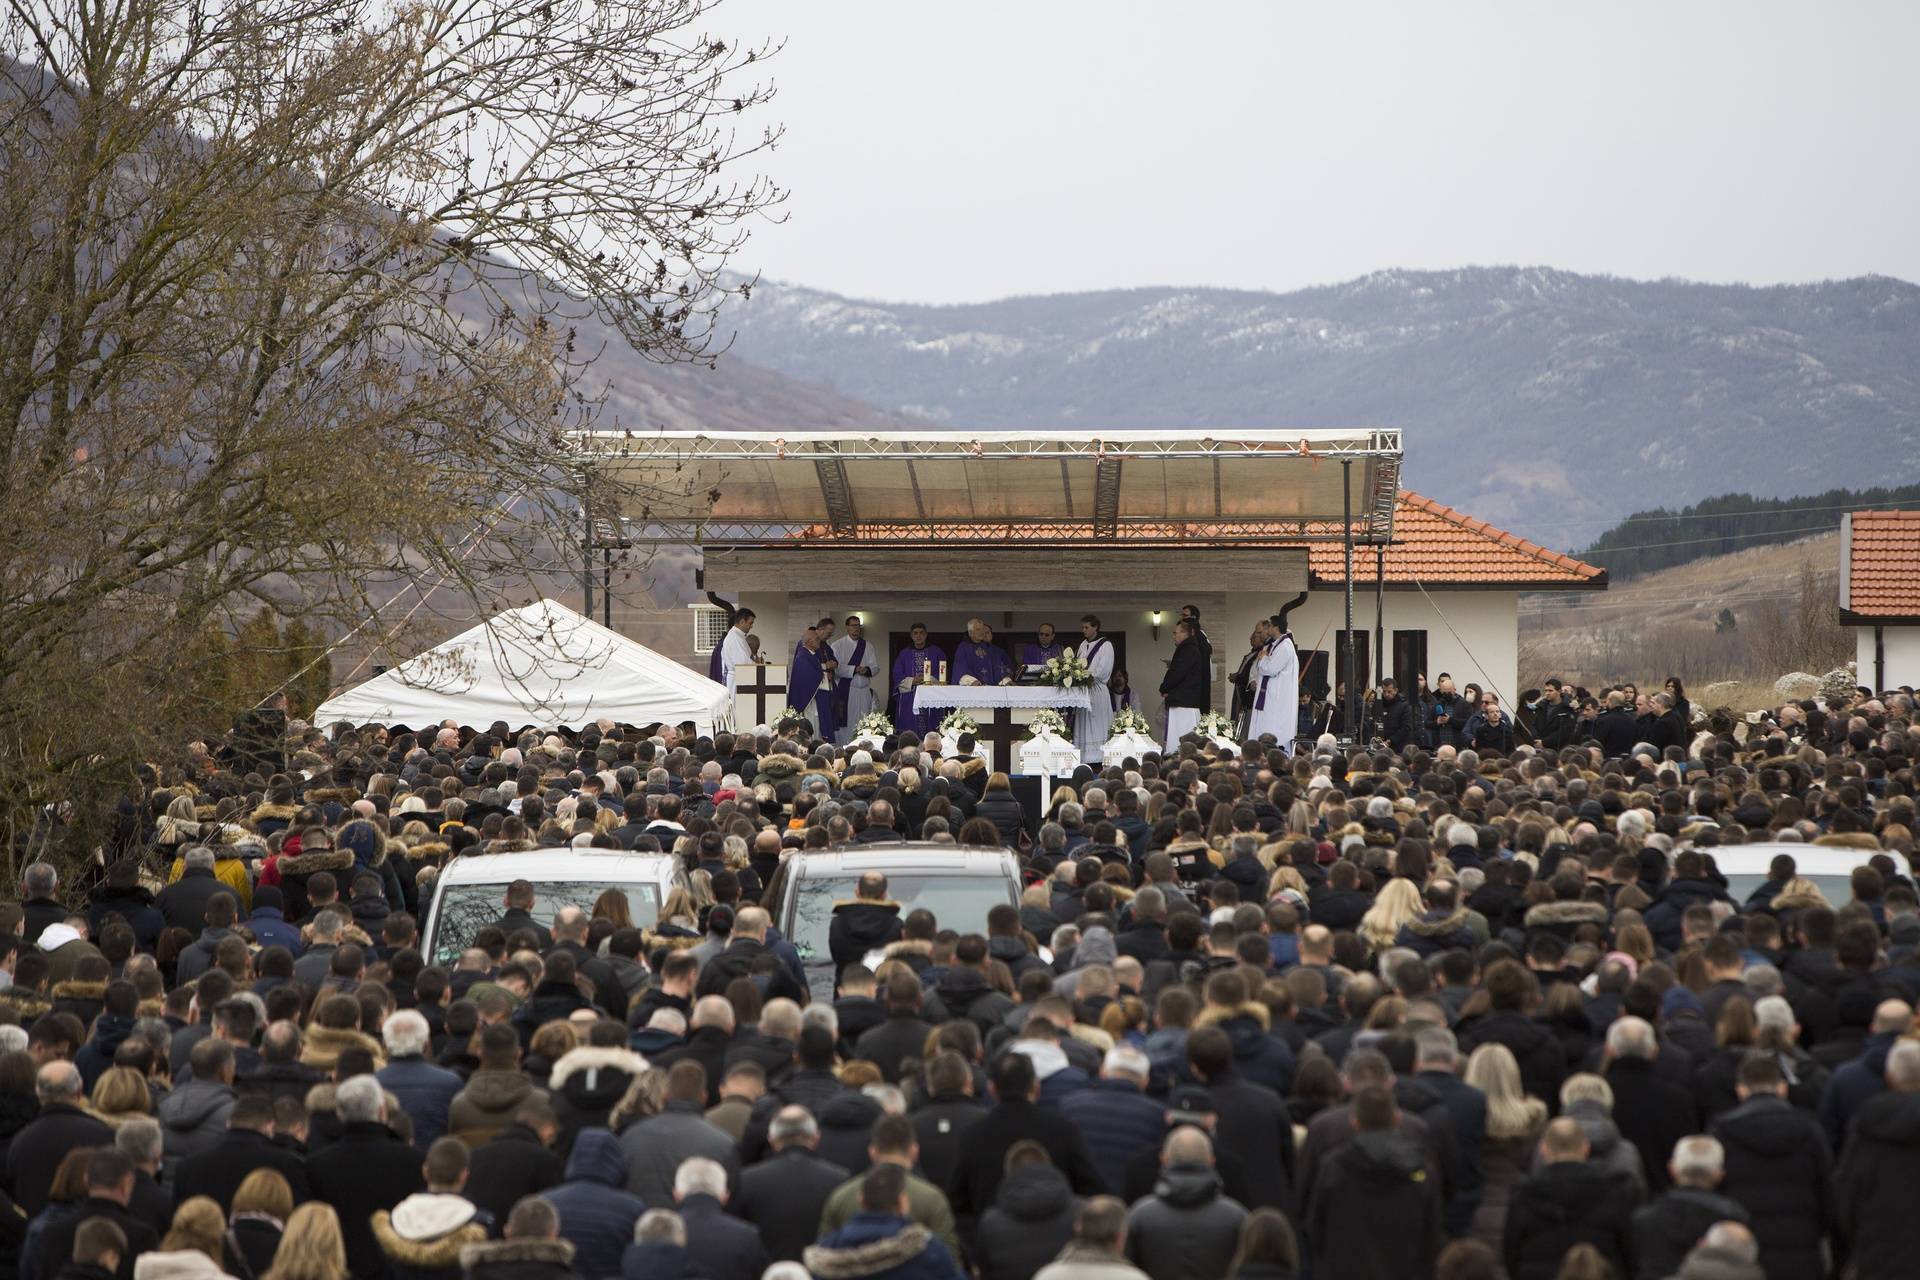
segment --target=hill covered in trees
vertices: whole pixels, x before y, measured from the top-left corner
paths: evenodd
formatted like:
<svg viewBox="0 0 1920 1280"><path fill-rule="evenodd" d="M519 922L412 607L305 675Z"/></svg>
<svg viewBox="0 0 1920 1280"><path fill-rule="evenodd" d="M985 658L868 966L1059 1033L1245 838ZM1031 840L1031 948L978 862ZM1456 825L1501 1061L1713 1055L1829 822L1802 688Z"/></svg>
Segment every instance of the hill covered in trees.
<svg viewBox="0 0 1920 1280"><path fill-rule="evenodd" d="M1701 559L1773 543L1789 541L1837 529L1846 511L1920 507L1920 485L1852 490L1839 488L1804 497L1769 499L1742 492L1723 495L1674 510L1661 507L1632 513L1578 553L1579 558L1607 568L1616 582Z"/></svg>

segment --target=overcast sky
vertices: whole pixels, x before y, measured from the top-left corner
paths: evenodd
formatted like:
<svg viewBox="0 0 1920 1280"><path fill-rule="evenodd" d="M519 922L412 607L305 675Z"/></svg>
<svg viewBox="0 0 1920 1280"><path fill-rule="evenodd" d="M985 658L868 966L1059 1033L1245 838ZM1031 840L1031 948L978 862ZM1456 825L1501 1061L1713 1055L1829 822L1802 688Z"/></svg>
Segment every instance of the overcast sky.
<svg viewBox="0 0 1920 1280"><path fill-rule="evenodd" d="M770 111L789 131L770 171L792 189L786 225L762 227L735 265L798 283L885 300L970 301L1015 294L1157 284L1290 288L1342 280L1377 269L1517 263L1632 276L1771 283L1877 272L1920 281L1920 81L1910 62L1920 43L1920 3L1910 0L1521 3L1415 0L1305 4L1272 0L1034 0L956 4L909 0L723 0L710 23L736 37L785 36L788 45L769 67L781 91Z"/></svg>

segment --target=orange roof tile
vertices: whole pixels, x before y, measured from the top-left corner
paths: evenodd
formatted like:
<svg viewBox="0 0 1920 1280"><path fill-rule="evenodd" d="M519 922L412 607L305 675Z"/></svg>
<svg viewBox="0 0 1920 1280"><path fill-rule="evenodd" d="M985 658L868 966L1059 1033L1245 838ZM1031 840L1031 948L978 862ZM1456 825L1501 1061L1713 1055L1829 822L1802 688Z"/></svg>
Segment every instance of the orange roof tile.
<svg viewBox="0 0 1920 1280"><path fill-rule="evenodd" d="M1429 587L1508 586L1542 590L1606 587L1607 571L1551 550L1411 491L1401 490L1396 509L1393 541L1385 551L1385 581L1388 586L1411 586L1417 582ZM1111 545L1096 538L1091 523L1059 524L1018 522L994 526L994 541L1064 543L1090 546ZM1308 544L1310 575L1315 586L1344 581L1343 549L1339 543L1321 542ZM979 537L981 530L962 526L899 526L885 529L890 536L915 543ZM1371 547L1355 546L1355 583L1374 582L1374 555ZM814 525L793 535L792 541L833 545L835 533L826 525ZM1119 541L1127 542L1127 529L1123 524Z"/></svg>
<svg viewBox="0 0 1920 1280"><path fill-rule="evenodd" d="M1606 570L1553 551L1409 490L1400 492L1395 518L1393 543L1384 551L1386 585L1513 585L1541 589L1606 586ZM1310 569L1315 582L1344 581L1343 548L1321 542L1310 547ZM1374 582L1374 556L1370 548L1355 548L1355 582Z"/></svg>
<svg viewBox="0 0 1920 1280"><path fill-rule="evenodd" d="M1848 607L1852 614L1868 617L1920 617L1920 511L1859 511L1850 514L1851 536L1847 547Z"/></svg>

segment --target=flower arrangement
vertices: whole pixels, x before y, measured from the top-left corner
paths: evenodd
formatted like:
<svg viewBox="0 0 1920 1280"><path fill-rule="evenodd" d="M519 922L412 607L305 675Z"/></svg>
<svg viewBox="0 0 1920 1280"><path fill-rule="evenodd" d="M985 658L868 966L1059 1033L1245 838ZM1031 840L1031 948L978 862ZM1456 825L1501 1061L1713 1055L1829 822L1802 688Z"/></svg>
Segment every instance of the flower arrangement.
<svg viewBox="0 0 1920 1280"><path fill-rule="evenodd" d="M884 739L894 734L894 726L885 713L876 711L863 716L854 727L854 737L859 738L870 737Z"/></svg>
<svg viewBox="0 0 1920 1280"><path fill-rule="evenodd" d="M1111 724L1110 732L1112 736L1134 734L1151 738L1154 734L1151 724L1144 715L1134 708L1125 708L1115 715Z"/></svg>
<svg viewBox="0 0 1920 1280"><path fill-rule="evenodd" d="M1027 726L1027 735L1029 739L1037 737L1043 732L1050 732L1063 738L1067 736L1067 728L1064 718L1056 711L1049 708L1043 708L1036 711Z"/></svg>
<svg viewBox="0 0 1920 1280"><path fill-rule="evenodd" d="M1047 685L1067 689L1086 686L1092 683L1091 673L1087 663L1075 652L1069 651L1047 660L1039 676L1040 682Z"/></svg>
<svg viewBox="0 0 1920 1280"><path fill-rule="evenodd" d="M1208 711L1199 718L1194 731L1201 737L1233 739L1235 735L1235 725L1230 717L1218 711Z"/></svg>
<svg viewBox="0 0 1920 1280"><path fill-rule="evenodd" d="M775 733L783 735L795 732L805 731L810 728L810 723L798 708L788 707L775 718L772 727Z"/></svg>
<svg viewBox="0 0 1920 1280"><path fill-rule="evenodd" d="M938 730L942 737L955 739L964 734L978 734L980 726L972 716L961 710L953 710L939 723Z"/></svg>

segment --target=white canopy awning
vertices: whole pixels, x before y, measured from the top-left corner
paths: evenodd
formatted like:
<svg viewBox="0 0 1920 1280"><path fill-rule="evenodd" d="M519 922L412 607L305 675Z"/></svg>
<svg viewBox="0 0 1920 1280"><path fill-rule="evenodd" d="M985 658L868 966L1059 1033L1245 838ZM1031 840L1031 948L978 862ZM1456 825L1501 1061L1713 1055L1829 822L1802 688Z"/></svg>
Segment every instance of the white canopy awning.
<svg viewBox="0 0 1920 1280"><path fill-rule="evenodd" d="M315 711L314 723L399 724L420 728L449 718L478 729L502 720L510 727L579 727L603 718L636 725L693 721L702 735L731 727L731 700L725 687L548 598L501 614L361 684L333 695Z"/></svg>
<svg viewBox="0 0 1920 1280"><path fill-rule="evenodd" d="M1051 524L1085 538L1211 544L1340 541L1349 529L1357 542L1390 541L1402 450L1398 430L1354 429L918 431L864 435L826 431L732 433L596 431L577 437L595 464L631 487L627 523L614 540L764 545L808 537L848 543L1008 541L1015 529Z"/></svg>

